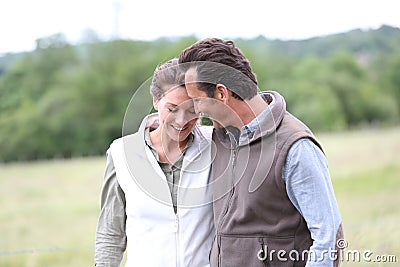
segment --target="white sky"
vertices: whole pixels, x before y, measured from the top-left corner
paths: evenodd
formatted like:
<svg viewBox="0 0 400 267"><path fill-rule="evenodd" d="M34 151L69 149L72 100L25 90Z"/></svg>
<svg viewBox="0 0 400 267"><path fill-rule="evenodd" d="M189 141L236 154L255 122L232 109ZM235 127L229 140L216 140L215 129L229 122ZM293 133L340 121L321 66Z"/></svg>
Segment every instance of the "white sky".
<svg viewBox="0 0 400 267"><path fill-rule="evenodd" d="M347 31L357 28L366 29L375 29L384 24L400 27L400 14L397 0L337 0L333 1L315 0L248 0L244 1L226 0L202 0L198 1L182 0L58 0L0 0L0 54L8 52L26 51L34 49L36 39L60 32L65 34L71 43L79 41L84 30L91 29L97 32L99 36L107 40L117 33L122 38L150 40L162 36L166 37L183 36L194 34L199 38L210 37L233 38L239 37L250 38L261 35L271 39L303 39L311 37ZM119 6L118 24L116 23L115 6Z"/></svg>

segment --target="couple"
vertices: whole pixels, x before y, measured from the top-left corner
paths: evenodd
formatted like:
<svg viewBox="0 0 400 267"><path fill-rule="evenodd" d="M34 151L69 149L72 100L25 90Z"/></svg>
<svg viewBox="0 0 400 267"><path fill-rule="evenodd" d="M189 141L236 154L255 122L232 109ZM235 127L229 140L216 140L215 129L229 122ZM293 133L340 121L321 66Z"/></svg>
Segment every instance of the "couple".
<svg viewBox="0 0 400 267"><path fill-rule="evenodd" d="M337 266L336 243L343 235L340 216L327 167L327 162L320 145L311 132L304 124L287 112L283 97L274 91L258 92L256 75L252 72L249 62L233 41L209 38L197 42L184 50L179 57L160 66L155 71L150 89L157 114L153 114L146 117L137 133L115 140L107 151L107 164L101 198L101 210L96 233L96 245L95 258L96 266L119 266L126 249L128 266L179 266L184 267L213 266ZM214 127L200 126L197 122L199 114L211 119Z"/></svg>

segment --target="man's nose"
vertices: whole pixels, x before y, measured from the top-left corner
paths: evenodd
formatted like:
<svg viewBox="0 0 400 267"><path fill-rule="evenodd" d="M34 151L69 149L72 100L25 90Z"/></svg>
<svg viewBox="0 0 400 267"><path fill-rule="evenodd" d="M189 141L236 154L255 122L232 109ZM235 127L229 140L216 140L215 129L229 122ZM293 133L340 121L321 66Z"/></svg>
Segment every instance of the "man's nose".
<svg viewBox="0 0 400 267"><path fill-rule="evenodd" d="M195 113L198 114L201 112L199 102L198 104L195 100L193 104L193 105Z"/></svg>

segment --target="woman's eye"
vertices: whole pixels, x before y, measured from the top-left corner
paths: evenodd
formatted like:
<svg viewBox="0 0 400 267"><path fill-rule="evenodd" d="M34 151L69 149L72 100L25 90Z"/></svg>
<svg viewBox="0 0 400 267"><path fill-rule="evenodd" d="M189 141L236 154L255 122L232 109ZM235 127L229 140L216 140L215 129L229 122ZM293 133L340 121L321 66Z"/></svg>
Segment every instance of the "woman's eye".
<svg viewBox="0 0 400 267"><path fill-rule="evenodd" d="M174 113L175 113L179 110L177 109L171 108L167 108L169 112Z"/></svg>

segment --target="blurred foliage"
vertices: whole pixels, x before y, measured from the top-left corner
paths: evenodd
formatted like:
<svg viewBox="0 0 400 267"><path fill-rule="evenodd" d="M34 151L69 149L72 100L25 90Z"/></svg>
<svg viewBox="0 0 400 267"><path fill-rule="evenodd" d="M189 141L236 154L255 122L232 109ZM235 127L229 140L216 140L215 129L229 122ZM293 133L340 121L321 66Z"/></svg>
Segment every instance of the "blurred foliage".
<svg viewBox="0 0 400 267"><path fill-rule="evenodd" d="M58 157L68 157L103 154L112 140L120 136L124 115L130 99L138 88L151 77L156 66L169 59L178 56L182 50L198 40L193 36L172 39L162 38L152 41L117 40L100 41L94 32L88 32L83 44L71 45L61 33L36 40L37 48L32 52L17 54L7 54L0 58L0 161L29 160ZM342 130L370 125L388 126L398 124L400 120L400 29L384 26L379 29L366 31L356 30L346 33L297 41L269 40L261 36L254 39L236 39L237 44L249 59L257 76L261 90L276 90L284 96L287 102L287 109L301 119L315 131ZM131 116L135 125L143 118Z"/></svg>

